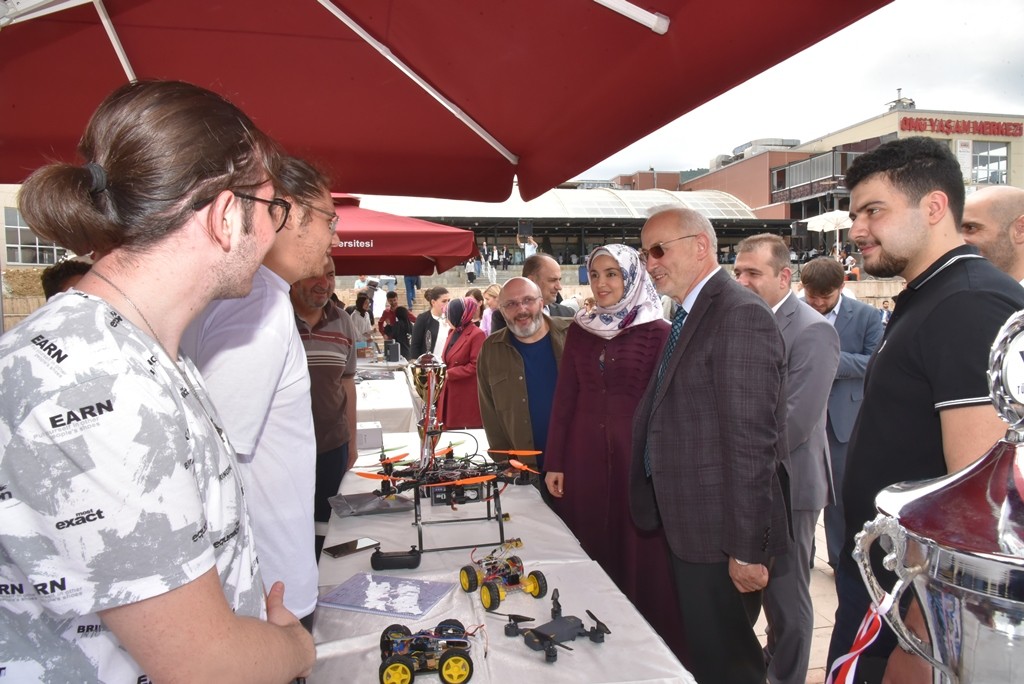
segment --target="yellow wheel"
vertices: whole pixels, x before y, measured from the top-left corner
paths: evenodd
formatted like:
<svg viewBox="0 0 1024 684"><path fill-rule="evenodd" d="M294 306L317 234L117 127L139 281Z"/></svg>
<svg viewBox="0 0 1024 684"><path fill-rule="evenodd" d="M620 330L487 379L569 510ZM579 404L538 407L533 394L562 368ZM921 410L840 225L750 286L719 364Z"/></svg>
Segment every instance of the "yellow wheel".
<svg viewBox="0 0 1024 684"><path fill-rule="evenodd" d="M466 650L454 648L444 652L439 660L438 669L441 680L447 684L463 684L471 679L473 672L473 664L469 654Z"/></svg>
<svg viewBox="0 0 1024 684"><path fill-rule="evenodd" d="M494 611L499 607L502 599L499 586L494 582L485 582L481 588L480 592L481 602L486 611Z"/></svg>
<svg viewBox="0 0 1024 684"><path fill-rule="evenodd" d="M543 573L539 571L534 571L529 574L524 583L524 590L535 598L543 598L546 594L548 589L546 579Z"/></svg>
<svg viewBox="0 0 1024 684"><path fill-rule="evenodd" d="M411 658L399 655L387 658L381 665L379 671L379 677L381 684L409 684L414 681L415 673L415 663Z"/></svg>
<svg viewBox="0 0 1024 684"><path fill-rule="evenodd" d="M478 578L475 567L471 565L467 565L462 567L460 571L460 584L464 592L470 593L478 588Z"/></svg>

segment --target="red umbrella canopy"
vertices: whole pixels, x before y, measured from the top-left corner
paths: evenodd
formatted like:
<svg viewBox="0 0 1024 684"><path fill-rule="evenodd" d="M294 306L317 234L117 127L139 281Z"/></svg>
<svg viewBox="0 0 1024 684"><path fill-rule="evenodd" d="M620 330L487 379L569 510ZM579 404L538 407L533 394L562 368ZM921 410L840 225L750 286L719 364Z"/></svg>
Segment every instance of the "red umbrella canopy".
<svg viewBox="0 0 1024 684"><path fill-rule="evenodd" d="M791 0L774 4L759 0L635 0L517 0L508 2L452 0L105 0L30 18L20 15L0 32L0 182L20 182L37 166L54 158L75 161L74 148L92 111L108 92L132 77L187 80L225 94L290 151L328 169L338 187L353 192L499 201L509 197L515 175L524 200L535 197L703 103L882 6L891 0ZM22 0L19 6L77 4L83 0ZM641 15L638 21L606 6ZM109 32L100 20L103 9L109 17Z"/></svg>
<svg viewBox="0 0 1024 684"><path fill-rule="evenodd" d="M440 273L466 261L478 253L472 231L366 209L350 205L336 206L336 211L340 219L337 230L340 244L331 251L337 275L355 275L369 273L407 275L432 275L436 271Z"/></svg>

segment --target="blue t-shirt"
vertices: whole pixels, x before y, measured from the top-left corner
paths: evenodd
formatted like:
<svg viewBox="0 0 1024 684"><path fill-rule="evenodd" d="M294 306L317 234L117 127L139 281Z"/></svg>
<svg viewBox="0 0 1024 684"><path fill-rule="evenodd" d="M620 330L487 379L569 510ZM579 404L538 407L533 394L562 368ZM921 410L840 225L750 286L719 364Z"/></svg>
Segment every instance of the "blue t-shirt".
<svg viewBox="0 0 1024 684"><path fill-rule="evenodd" d="M510 333L509 339L523 359L530 416L535 449L543 451L546 447L547 438L558 370L550 334L533 343L524 343ZM543 471L543 454L537 458L539 469Z"/></svg>

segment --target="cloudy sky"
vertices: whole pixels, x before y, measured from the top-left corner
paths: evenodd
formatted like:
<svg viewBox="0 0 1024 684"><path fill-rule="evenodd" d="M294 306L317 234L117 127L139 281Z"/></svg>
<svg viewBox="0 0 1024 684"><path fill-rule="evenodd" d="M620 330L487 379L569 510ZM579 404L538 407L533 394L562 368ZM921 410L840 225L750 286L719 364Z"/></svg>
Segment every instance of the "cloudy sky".
<svg viewBox="0 0 1024 684"><path fill-rule="evenodd" d="M717 154L730 154L735 147L756 138L793 138L806 141L884 113L899 89L921 109L1024 115L1024 0L896 0L889 5L693 111L583 173L577 178L602 179L649 168L668 171L705 167Z"/></svg>

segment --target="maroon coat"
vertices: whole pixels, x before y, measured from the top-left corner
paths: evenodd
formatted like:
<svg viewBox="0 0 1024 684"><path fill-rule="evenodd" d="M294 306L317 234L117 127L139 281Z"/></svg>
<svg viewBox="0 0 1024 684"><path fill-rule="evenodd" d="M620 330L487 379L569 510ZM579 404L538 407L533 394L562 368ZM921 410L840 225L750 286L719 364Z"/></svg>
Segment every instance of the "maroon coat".
<svg viewBox="0 0 1024 684"><path fill-rule="evenodd" d="M659 361L670 326L663 319L629 328L608 341L573 323L567 335L556 388L545 457L545 471L564 473L564 493L553 506L590 556L597 561L679 657L683 651L682 628L664 531L641 532L631 520L628 497L633 415Z"/></svg>
<svg viewBox="0 0 1024 684"><path fill-rule="evenodd" d="M446 346L443 356L443 361L447 367L445 384L438 402L438 416L446 428L483 428L479 404L477 386L477 360L486 336L484 332L475 325L469 324L455 342Z"/></svg>

